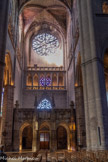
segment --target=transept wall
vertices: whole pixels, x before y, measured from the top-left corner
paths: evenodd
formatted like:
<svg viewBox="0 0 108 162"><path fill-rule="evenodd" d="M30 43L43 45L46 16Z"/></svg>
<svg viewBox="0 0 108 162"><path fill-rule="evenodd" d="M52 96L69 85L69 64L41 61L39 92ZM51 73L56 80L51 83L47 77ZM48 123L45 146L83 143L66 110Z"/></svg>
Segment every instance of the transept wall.
<svg viewBox="0 0 108 162"><path fill-rule="evenodd" d="M0 29L4 29L0 33L1 37L0 44L0 104L1 102L1 95L4 87L3 110L1 116L0 123L2 123L2 128L0 125L0 130L2 139L1 141L5 146L5 151L13 150L17 151L23 149L22 145L25 145L26 133L22 137L23 128L29 126L33 129L33 135L32 150L35 151L40 148L40 144L35 140L40 138L39 133L44 122L48 123L51 127L50 133L51 139L50 148L56 150L57 146L56 131L59 126L64 126L67 132L67 149L72 149L72 147L76 148L85 148L88 150L104 150L108 148L108 133L107 129L108 125L108 102L106 97L107 92L107 88L105 83L105 79L108 72L106 67L107 61L104 56L108 47L108 23L107 19L108 13L108 6L107 1L101 0L89 1L83 0L84 1L76 0L71 1L69 0L65 1L57 0L53 1L51 0L47 0L47 3L42 0L32 1L34 0L24 0L16 1L12 0L8 1L4 0L0 2L1 10L0 9L1 20ZM42 69L38 72L38 60L35 61L35 54L32 50L32 38L42 32L47 32L49 29L50 33L55 35L61 44L61 52L63 56L63 66L58 68L65 68L62 72L63 79L63 85L59 83L59 79L58 75L62 70L48 70L50 77L55 73L57 76L55 80L57 80L57 85L51 85L48 87L45 79L45 85L40 85L39 73L45 73L44 80L47 72ZM41 99L48 99L48 104L53 107L50 112L45 110L42 112L35 110L43 100ZM8 67L11 63L11 76L5 60L7 54L10 56L10 64L8 61ZM34 84L34 76L38 73L38 79L35 78L38 83ZM44 66L41 58L41 68L49 68ZM28 68L34 68L35 70L28 71ZM75 130L73 127L72 122L75 126ZM80 61L79 60L79 55L81 56ZM56 64L53 68L57 68ZM69 107L73 105L73 109ZM32 76L30 79L28 75ZM41 45L44 46L45 42ZM43 129L47 129L47 125L46 127Z"/></svg>

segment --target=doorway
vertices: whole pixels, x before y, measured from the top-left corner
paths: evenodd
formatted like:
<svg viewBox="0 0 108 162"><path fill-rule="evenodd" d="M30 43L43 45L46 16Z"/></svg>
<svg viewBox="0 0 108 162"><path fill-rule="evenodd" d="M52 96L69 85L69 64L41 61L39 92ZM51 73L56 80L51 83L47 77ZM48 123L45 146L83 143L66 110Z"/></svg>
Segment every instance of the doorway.
<svg viewBox="0 0 108 162"><path fill-rule="evenodd" d="M33 131L31 126L26 126L28 127L25 127L22 133L22 149L30 149L31 151L32 147L32 143L33 135Z"/></svg>
<svg viewBox="0 0 108 162"><path fill-rule="evenodd" d="M47 132L41 132L40 135L40 149L49 149L49 139L50 141L49 137L49 133Z"/></svg>
<svg viewBox="0 0 108 162"><path fill-rule="evenodd" d="M67 149L67 132L65 128L63 126L59 126L57 130L57 149Z"/></svg>

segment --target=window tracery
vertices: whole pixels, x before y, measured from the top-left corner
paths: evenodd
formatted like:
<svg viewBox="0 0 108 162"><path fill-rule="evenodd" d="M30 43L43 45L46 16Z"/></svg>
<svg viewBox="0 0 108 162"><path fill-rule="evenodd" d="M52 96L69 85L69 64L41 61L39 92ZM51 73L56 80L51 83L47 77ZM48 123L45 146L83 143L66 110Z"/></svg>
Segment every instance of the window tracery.
<svg viewBox="0 0 108 162"><path fill-rule="evenodd" d="M40 85L43 86L47 86L51 85L51 79L49 77L47 78L42 77L40 80Z"/></svg>
<svg viewBox="0 0 108 162"><path fill-rule="evenodd" d="M45 32L37 35L36 35L32 41L32 45L33 49L37 54L41 56L45 56L49 55L54 54L59 46L59 42L56 36L53 35Z"/></svg>
<svg viewBox="0 0 108 162"><path fill-rule="evenodd" d="M45 98L45 99L42 100L39 104L37 108L38 109L43 110L44 109L48 109L46 110L51 109L52 109L51 102Z"/></svg>
<svg viewBox="0 0 108 162"><path fill-rule="evenodd" d="M1 112L0 116L2 116L3 105L4 97L4 88L3 87L2 92L1 105Z"/></svg>

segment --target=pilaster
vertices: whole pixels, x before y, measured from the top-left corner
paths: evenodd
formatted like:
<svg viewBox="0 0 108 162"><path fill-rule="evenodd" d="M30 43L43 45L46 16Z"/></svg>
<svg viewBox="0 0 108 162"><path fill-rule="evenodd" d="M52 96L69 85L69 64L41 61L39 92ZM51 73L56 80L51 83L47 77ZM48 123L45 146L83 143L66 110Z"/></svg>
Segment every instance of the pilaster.
<svg viewBox="0 0 108 162"><path fill-rule="evenodd" d="M8 85L6 87L5 85L4 96L4 102L3 107L2 122L2 144L4 145L5 149L5 151L9 151L12 150L13 143L12 139L13 135L13 104L14 90L14 86Z"/></svg>
<svg viewBox="0 0 108 162"><path fill-rule="evenodd" d="M86 126L86 137L87 149L90 150L98 150L107 149L108 147L108 131L106 131L108 126L108 118L105 116L108 116L108 112L106 102L104 98L104 94L102 97L103 92L105 92L105 88L102 84L101 78L104 78L102 70L103 68L99 60L96 48L95 35L94 30L94 26L92 8L92 0L78 0L79 19L80 29L81 57L82 65L82 69L84 97L85 118Z"/></svg>
<svg viewBox="0 0 108 162"><path fill-rule="evenodd" d="M75 101L76 105L75 103L76 107L76 122L77 128L76 126L77 130L77 146L81 148L86 147L86 142L85 138L86 140L85 125L85 118L84 105L83 92L83 88L82 86L79 86L75 87Z"/></svg>
<svg viewBox="0 0 108 162"><path fill-rule="evenodd" d="M8 18L8 8L9 0L2 0L4 1L0 1L0 113L1 111L1 97L3 82L3 74L5 62L5 54L6 42L7 34Z"/></svg>

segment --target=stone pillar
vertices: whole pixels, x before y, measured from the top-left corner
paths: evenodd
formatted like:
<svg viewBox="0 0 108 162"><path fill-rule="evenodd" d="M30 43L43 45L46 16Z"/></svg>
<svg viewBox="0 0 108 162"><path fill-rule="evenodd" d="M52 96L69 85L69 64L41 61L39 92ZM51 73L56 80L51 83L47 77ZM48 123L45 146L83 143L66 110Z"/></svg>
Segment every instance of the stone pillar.
<svg viewBox="0 0 108 162"><path fill-rule="evenodd" d="M40 148L40 134L39 130L37 130L36 135L37 136L36 139L36 145L38 151Z"/></svg>
<svg viewBox="0 0 108 162"><path fill-rule="evenodd" d="M13 140L12 142L13 132L12 133L13 129L12 131L13 127L13 104L14 90L14 86L8 85L6 87L5 85L4 98L3 110L2 119L2 144L4 145L5 149L5 151L10 151L12 150L13 142L12 144Z"/></svg>
<svg viewBox="0 0 108 162"><path fill-rule="evenodd" d="M57 87L59 87L59 73L57 71Z"/></svg>
<svg viewBox="0 0 108 162"><path fill-rule="evenodd" d="M69 130L70 133L68 137L69 139L68 145L68 149L71 150L76 149L76 112L74 108L74 103L72 100L70 104L71 112L71 119L69 129L70 127L70 132Z"/></svg>
<svg viewBox="0 0 108 162"><path fill-rule="evenodd" d="M32 147L32 151L35 152L37 151L37 144L38 140L37 142L37 136L38 130L36 128L37 122L33 122L33 138Z"/></svg>
<svg viewBox="0 0 108 162"><path fill-rule="evenodd" d="M84 104L85 112L86 132L86 137L87 149L90 150L108 149L108 130L107 132L108 126L108 113L107 104L104 98L103 92L104 88L102 84L101 78L103 78L102 71L102 65L99 58L97 53L96 46L94 28L93 22L92 7L92 0L77 0L78 2L79 19L80 29L81 56L82 66L83 87L84 93Z"/></svg>
<svg viewBox="0 0 108 162"><path fill-rule="evenodd" d="M77 146L81 148L86 147L86 141L85 126L85 119L84 104L83 92L83 88L82 86L79 86L75 87L75 96L76 110L76 123L77 127L76 125L77 131Z"/></svg>
<svg viewBox="0 0 108 162"><path fill-rule="evenodd" d="M53 119L51 126L50 140L50 147L51 151L53 151L57 150L57 145L56 132L55 123Z"/></svg>
<svg viewBox="0 0 108 162"><path fill-rule="evenodd" d="M56 134L56 130L51 130L51 138L50 136L51 148L50 147L51 151L53 151L57 150L57 143Z"/></svg>
<svg viewBox="0 0 108 162"><path fill-rule="evenodd" d="M8 8L9 0L2 0L4 1L0 1L0 113L1 111L1 96L2 92L3 80L3 73L5 62L5 54L6 42L7 32L8 16Z"/></svg>

